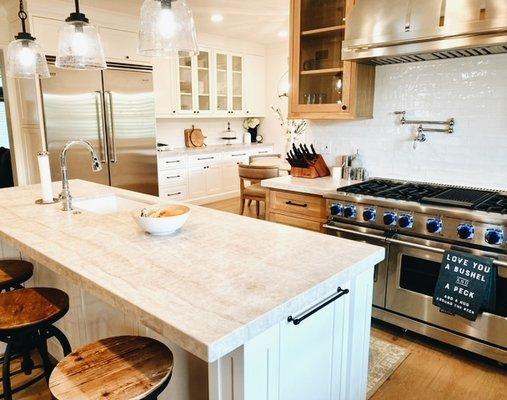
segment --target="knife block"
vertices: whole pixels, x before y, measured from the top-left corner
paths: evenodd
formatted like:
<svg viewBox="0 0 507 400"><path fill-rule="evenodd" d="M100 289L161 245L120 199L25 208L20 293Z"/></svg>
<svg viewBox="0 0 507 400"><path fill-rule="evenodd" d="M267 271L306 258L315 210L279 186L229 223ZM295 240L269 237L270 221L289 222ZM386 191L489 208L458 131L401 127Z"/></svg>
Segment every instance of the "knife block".
<svg viewBox="0 0 507 400"><path fill-rule="evenodd" d="M296 177L312 179L329 176L331 175L330 171L323 157L319 154L314 164L307 168L291 167L291 176Z"/></svg>

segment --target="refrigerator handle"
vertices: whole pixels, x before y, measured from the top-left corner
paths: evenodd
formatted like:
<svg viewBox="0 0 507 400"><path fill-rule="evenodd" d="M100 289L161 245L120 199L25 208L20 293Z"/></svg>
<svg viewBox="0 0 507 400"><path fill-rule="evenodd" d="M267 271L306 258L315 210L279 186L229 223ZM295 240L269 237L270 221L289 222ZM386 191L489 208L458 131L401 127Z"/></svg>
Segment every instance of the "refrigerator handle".
<svg viewBox="0 0 507 400"><path fill-rule="evenodd" d="M108 127L108 131L110 142L110 152L109 157L111 163L117 163L117 156L115 138L115 131L113 113L113 104L112 93L109 91L105 91L106 113L106 122Z"/></svg>
<svg viewBox="0 0 507 400"><path fill-rule="evenodd" d="M100 144L101 162L105 164L108 162L107 152L106 137L104 126L104 114L102 92L100 91L96 91L95 96L97 112L97 122L98 132Z"/></svg>

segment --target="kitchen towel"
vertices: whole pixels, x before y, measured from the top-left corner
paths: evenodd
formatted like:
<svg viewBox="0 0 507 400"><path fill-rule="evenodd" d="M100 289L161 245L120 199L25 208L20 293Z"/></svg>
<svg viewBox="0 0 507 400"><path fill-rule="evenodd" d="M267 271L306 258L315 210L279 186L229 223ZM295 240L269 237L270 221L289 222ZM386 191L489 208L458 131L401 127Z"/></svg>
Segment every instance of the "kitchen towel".
<svg viewBox="0 0 507 400"><path fill-rule="evenodd" d="M444 254L440 272L434 294L433 304L441 308L445 312L458 315L475 322L479 313L484 310L493 310L496 302L496 270L493 264L493 259L455 251L447 251Z"/></svg>

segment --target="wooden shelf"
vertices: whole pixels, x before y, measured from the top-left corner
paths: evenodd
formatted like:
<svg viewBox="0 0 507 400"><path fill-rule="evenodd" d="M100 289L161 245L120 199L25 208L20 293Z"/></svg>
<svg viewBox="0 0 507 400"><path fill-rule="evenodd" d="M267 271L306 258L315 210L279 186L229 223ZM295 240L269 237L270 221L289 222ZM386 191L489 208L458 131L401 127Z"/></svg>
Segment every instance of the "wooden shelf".
<svg viewBox="0 0 507 400"><path fill-rule="evenodd" d="M335 26L334 26L322 28L310 30L302 31L301 34L302 37L316 36L320 36L332 34L338 32L345 30L345 25L337 25Z"/></svg>
<svg viewBox="0 0 507 400"><path fill-rule="evenodd" d="M338 73L343 72L343 68L329 68L327 69L310 70L304 71L300 71L301 75L333 75Z"/></svg>

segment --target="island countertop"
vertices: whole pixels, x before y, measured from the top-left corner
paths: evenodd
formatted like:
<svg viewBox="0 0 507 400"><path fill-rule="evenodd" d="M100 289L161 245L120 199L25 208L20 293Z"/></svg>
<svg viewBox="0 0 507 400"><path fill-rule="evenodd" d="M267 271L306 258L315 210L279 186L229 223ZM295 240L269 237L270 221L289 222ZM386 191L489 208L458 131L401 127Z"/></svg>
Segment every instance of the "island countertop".
<svg viewBox="0 0 507 400"><path fill-rule="evenodd" d="M127 211L103 215L87 211L77 214L61 212L61 204L40 206L33 203L40 193L39 185L0 190L0 239L17 248L26 256L47 267L139 321L205 361L212 362L237 348L308 304L335 289L338 283L373 266L384 258L384 249L370 245L191 205L191 216L179 233L165 237L153 237L143 233ZM75 199L101 197L115 194L138 202L159 203L158 198L73 179L70 184Z"/></svg>

